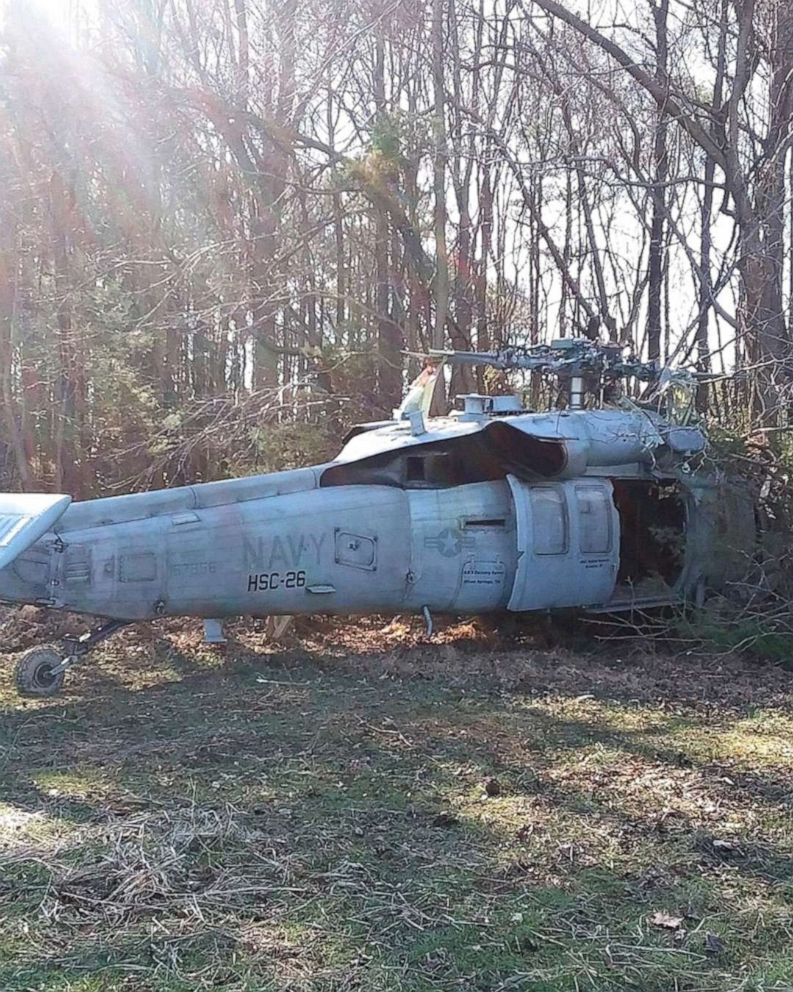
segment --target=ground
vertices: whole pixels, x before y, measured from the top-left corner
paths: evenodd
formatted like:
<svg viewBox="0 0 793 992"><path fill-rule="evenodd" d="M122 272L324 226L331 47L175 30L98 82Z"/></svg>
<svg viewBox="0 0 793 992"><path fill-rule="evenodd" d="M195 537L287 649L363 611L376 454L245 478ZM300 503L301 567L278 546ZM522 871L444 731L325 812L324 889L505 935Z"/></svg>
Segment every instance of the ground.
<svg viewBox="0 0 793 992"><path fill-rule="evenodd" d="M53 701L21 702L11 689L11 655L4 669L0 706L0 989L21 990L172 992L215 989L261 992L552 990L788 990L793 988L793 673L748 659L704 657L620 640L551 647L472 624L449 625L428 645L415 621L327 623L297 630L284 645L268 644L256 623L239 624L224 656L201 647L198 627L167 624L118 639L70 678L64 695Z"/></svg>

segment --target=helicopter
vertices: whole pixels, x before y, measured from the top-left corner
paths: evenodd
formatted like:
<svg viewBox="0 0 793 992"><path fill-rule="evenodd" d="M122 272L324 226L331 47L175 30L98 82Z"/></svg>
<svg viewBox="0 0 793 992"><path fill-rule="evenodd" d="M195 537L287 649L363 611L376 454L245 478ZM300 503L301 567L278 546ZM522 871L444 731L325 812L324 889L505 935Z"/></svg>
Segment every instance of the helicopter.
<svg viewBox="0 0 793 992"><path fill-rule="evenodd" d="M273 617L304 614L421 614L431 634L434 614L520 613L569 609L608 613L693 602L745 574L757 534L750 492L730 479L709 455L709 441L694 409L695 377L625 355L622 346L569 337L548 344L483 352L433 352L391 420L353 426L336 458L327 463L269 474L75 502L68 495L10 494L0 495L0 601L86 614L104 621L84 635L26 651L16 665L16 685L23 694L48 697L62 689L65 673L96 645L127 624L178 616L204 618L208 640L222 640L222 620L236 616ZM557 400L546 409L531 410L520 396L472 393L459 397L459 408L441 417L429 414L446 367L482 366L555 384Z"/></svg>

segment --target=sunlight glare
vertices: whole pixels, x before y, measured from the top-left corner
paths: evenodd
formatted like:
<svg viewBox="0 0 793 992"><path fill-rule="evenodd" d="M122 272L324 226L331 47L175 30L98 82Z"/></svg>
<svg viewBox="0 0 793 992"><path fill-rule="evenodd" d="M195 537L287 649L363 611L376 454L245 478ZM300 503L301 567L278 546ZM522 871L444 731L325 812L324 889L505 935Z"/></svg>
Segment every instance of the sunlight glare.
<svg viewBox="0 0 793 992"><path fill-rule="evenodd" d="M14 2L27 7L47 20L53 27L66 34L72 35L78 24L83 23L90 19L91 11L96 9L96 0L4 0L0 0L2 6L7 7L9 3Z"/></svg>

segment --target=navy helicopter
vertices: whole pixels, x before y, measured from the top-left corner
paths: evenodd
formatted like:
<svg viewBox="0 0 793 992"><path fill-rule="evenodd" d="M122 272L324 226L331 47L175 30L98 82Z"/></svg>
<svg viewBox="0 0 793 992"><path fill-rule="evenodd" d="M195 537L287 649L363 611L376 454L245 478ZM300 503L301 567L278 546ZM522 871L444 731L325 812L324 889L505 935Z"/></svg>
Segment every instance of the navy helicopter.
<svg viewBox="0 0 793 992"><path fill-rule="evenodd" d="M620 346L573 338L545 345L488 352L435 352L391 420L355 426L332 462L271 474L74 503L68 495L0 495L0 601L87 614L105 620L89 633L57 646L36 646L21 656L16 668L17 687L23 693L47 697L61 690L65 672L93 647L126 624L177 616L203 617L216 634L224 617L315 614L422 613L431 632L433 614L544 611L565 608L613 612L695 601L745 574L755 543L754 511L749 492L731 481L709 456L708 439L694 412L695 378L626 356ZM517 395L464 395L449 416L430 416L433 396L447 365L485 365L509 373L522 372L555 387L556 401L545 411L529 411ZM630 383L644 384L644 399L630 398Z"/></svg>

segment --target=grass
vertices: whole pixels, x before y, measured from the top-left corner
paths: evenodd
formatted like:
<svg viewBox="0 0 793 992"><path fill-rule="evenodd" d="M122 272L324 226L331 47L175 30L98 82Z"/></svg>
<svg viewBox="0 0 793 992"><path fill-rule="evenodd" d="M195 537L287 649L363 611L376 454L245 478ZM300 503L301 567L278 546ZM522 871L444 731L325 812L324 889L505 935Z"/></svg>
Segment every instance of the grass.
<svg viewBox="0 0 793 992"><path fill-rule="evenodd" d="M306 627L287 647L267 646L253 625L240 625L225 658L201 649L196 632L173 625L120 639L71 677L62 698L25 703L13 695L9 662L0 697L0 985L5 992L191 991L201 989L256 992L578 990L788 990L793 988L793 693L787 672L734 659L665 656L606 646L593 655L509 642L471 625L448 628L429 646L407 624Z"/></svg>

